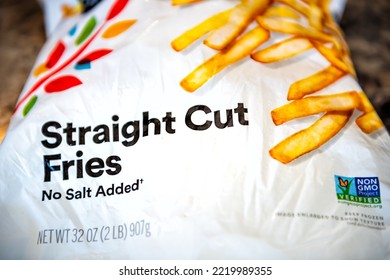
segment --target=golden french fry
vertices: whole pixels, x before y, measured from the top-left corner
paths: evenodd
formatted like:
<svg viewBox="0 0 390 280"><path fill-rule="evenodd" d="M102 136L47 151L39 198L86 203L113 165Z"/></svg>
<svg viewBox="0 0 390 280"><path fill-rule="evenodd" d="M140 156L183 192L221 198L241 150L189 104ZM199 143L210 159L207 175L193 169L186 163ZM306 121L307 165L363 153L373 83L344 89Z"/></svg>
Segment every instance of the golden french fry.
<svg viewBox="0 0 390 280"><path fill-rule="evenodd" d="M248 32L231 44L229 48L218 53L199 66L186 77L182 80L180 84L186 91L193 92L215 75L228 66L250 55L253 51L255 49L264 42L269 39L269 32L266 30L258 26Z"/></svg>
<svg viewBox="0 0 390 280"><path fill-rule="evenodd" d="M268 30L298 36L308 38L313 40L317 40L325 42L331 42L334 40L332 36L323 32L317 30L311 27L306 27L296 22L291 21L279 18L267 17L263 16L259 16L255 19L261 26Z"/></svg>
<svg viewBox="0 0 390 280"><path fill-rule="evenodd" d="M370 111L372 112L365 113L358 117L355 122L358 126L364 133L369 134L383 127L384 125L382 121L376 112L377 111Z"/></svg>
<svg viewBox="0 0 390 280"><path fill-rule="evenodd" d="M307 95L311 94L320 90L335 82L346 74L346 73L340 70L334 66L330 66L308 77L298 81L294 83L290 86L287 99L289 100L293 100L301 98Z"/></svg>
<svg viewBox="0 0 390 280"><path fill-rule="evenodd" d="M347 92L329 95L324 95L304 98L293 101L278 108L274 109L271 113L272 119L275 125L279 125L291 120L298 118L320 113L324 112L335 111L349 111L354 109L359 106L360 100L358 93L355 91L349 91Z"/></svg>
<svg viewBox="0 0 390 280"><path fill-rule="evenodd" d="M312 41L312 43L317 50L321 53L323 57L327 59L330 63L338 68L342 71L347 72L349 72L349 68L346 65L338 56L335 49L333 49L329 48L322 44L314 41Z"/></svg>
<svg viewBox="0 0 390 280"><path fill-rule="evenodd" d="M355 71L354 66L350 57L348 53L343 53L342 55L342 59L348 70L348 72L356 78L357 76Z"/></svg>
<svg viewBox="0 0 390 280"><path fill-rule="evenodd" d="M228 21L225 25L217 29L208 36L204 42L204 44L213 49L217 50L221 50L228 46L232 42L240 35L244 32L244 31L254 19L258 15L264 12L270 3L270 0L244 0L246 1L241 1L241 3L235 6L232 11Z"/></svg>
<svg viewBox="0 0 390 280"><path fill-rule="evenodd" d="M280 5L278 6L272 6L268 8L264 14L264 16L271 17L282 17L287 18L298 19L302 16L294 10L292 9L287 6Z"/></svg>
<svg viewBox="0 0 390 280"><path fill-rule="evenodd" d="M318 6L322 7L322 4L325 4L323 3L327 1L319 0L300 0L303 2L309 5L313 3L317 4Z"/></svg>
<svg viewBox="0 0 390 280"><path fill-rule="evenodd" d="M357 108L358 110L363 112L366 113L370 112L375 110L372 104L364 92L359 92L359 96L360 100L359 105Z"/></svg>
<svg viewBox="0 0 390 280"><path fill-rule="evenodd" d="M324 20L323 18L324 26L328 31L328 33L333 34L333 48L336 48L342 60L347 68L349 73L356 77L356 73L352 62L350 56L350 51L348 45L342 32L338 25L334 20L329 9L330 4L330 0L317 0L319 5L323 12Z"/></svg>
<svg viewBox="0 0 390 280"><path fill-rule="evenodd" d="M328 10L329 15L330 13L329 8L331 3L329 3L333 0L317 0L320 7L322 7L322 9L326 11Z"/></svg>
<svg viewBox="0 0 390 280"><path fill-rule="evenodd" d="M214 15L204 21L196 26L185 32L181 35L172 41L171 44L172 48L177 51L180 51L184 49L192 43L209 32L222 26L226 23L231 13L232 8L228 10L224 11Z"/></svg>
<svg viewBox="0 0 390 280"><path fill-rule="evenodd" d="M303 1L307 4L305 4L299 1L293 0L275 0L275 2L283 3L283 4L287 5L302 14L308 19L310 26L318 30L322 30L323 28L323 24L324 16L323 11L318 5L317 1Z"/></svg>
<svg viewBox="0 0 390 280"><path fill-rule="evenodd" d="M171 4L174 6L179 5L185 5L194 3L204 1L202 0L172 0Z"/></svg>
<svg viewBox="0 0 390 280"><path fill-rule="evenodd" d="M8 124L0 124L0 144L1 144L3 139L5 136L7 130Z"/></svg>
<svg viewBox="0 0 390 280"><path fill-rule="evenodd" d="M345 42L344 36L339 28L336 23L332 22L326 22L326 20L324 25L328 31L328 34L331 34L333 37L333 41L334 45L338 50L338 51L342 53L346 53L349 55L350 55L350 51L346 41Z"/></svg>
<svg viewBox="0 0 390 280"><path fill-rule="evenodd" d="M318 30L322 30L323 28L323 23L324 17L323 12L321 8L317 6L317 3L313 2L311 2L310 5L310 14L308 18L310 26Z"/></svg>
<svg viewBox="0 0 390 280"><path fill-rule="evenodd" d="M278 2L286 5L292 8L300 13L306 17L309 18L310 14L310 8L308 5L304 4L299 1L295 0L275 0L273 1Z"/></svg>
<svg viewBox="0 0 390 280"><path fill-rule="evenodd" d="M74 5L72 5L64 3L64 4L61 5L62 15L65 18L70 17L81 14L83 10L83 5L80 3L78 3Z"/></svg>
<svg viewBox="0 0 390 280"><path fill-rule="evenodd" d="M255 60L264 63L270 63L280 61L297 55L302 53L307 50L313 47L312 43L308 39L299 37L292 37L272 45L271 46L258 51L252 54L251 57Z"/></svg>
<svg viewBox="0 0 390 280"><path fill-rule="evenodd" d="M355 122L358 126L364 133L369 134L375 131L384 126L383 122L382 121L376 112L372 104L364 92L360 92L359 95L359 100L360 98L359 106L356 108L364 113L358 117Z"/></svg>
<svg viewBox="0 0 390 280"><path fill-rule="evenodd" d="M352 111L335 111L333 112L329 112L316 121L313 125L294 134L283 140L271 149L269 152L272 157L282 163L286 164L305 154L310 152L318 148L327 142L339 132L346 124L352 114Z"/></svg>

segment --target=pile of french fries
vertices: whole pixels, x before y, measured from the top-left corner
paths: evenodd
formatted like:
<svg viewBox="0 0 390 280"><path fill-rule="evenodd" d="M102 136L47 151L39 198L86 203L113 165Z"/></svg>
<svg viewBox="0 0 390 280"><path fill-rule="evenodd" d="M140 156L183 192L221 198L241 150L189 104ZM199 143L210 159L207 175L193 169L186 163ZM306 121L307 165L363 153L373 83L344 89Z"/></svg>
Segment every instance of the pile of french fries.
<svg viewBox="0 0 390 280"><path fill-rule="evenodd" d="M341 32L331 15L329 8L330 0L241 0L238 4L227 10L219 12L185 32L173 40L171 45L174 50L181 51L199 39L205 37L203 43L218 52L195 69L184 78L180 84L187 92L194 92L203 85L211 78L227 67L241 60L249 57L260 63L272 63L288 59L314 49L329 62L328 66L314 74L291 84L287 94L287 100L291 102L273 110L271 114L274 124L279 125L294 119L316 114L323 114L312 125L288 137L270 149L269 153L275 159L286 164L318 148L334 137L348 122L355 109L362 112L355 122L363 132L369 134L384 126L382 122L364 93L355 91L309 96L327 87L347 75L356 76L350 57L350 52ZM288 35L286 39L261 49L261 45L268 41L272 32ZM193 4L202 0L172 0L172 5L184 5Z"/></svg>

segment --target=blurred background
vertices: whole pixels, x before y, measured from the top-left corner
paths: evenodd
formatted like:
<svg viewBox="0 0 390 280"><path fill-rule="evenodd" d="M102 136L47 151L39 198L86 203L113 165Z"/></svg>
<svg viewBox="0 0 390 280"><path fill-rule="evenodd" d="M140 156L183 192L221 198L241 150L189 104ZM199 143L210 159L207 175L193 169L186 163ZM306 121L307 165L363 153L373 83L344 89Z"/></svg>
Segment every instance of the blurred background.
<svg viewBox="0 0 390 280"><path fill-rule="evenodd" d="M348 0L340 24L350 48L360 84L370 99L389 131L390 131L390 18L390 0ZM45 34L42 9L36 0L0 0L0 139L7 126L18 97L31 70L37 56L46 39Z"/></svg>

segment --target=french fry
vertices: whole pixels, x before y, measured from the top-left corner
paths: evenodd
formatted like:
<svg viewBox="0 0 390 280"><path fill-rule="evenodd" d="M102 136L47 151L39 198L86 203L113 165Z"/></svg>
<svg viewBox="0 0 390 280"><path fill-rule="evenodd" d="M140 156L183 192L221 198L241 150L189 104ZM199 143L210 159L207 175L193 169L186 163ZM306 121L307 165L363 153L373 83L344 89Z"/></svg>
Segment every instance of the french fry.
<svg viewBox="0 0 390 280"><path fill-rule="evenodd" d="M289 100L293 100L298 99L318 91L324 88L333 83L345 75L346 73L340 70L334 66L330 66L308 77L298 81L294 83L290 86L287 98Z"/></svg>
<svg viewBox="0 0 390 280"><path fill-rule="evenodd" d="M181 51L200 38L209 32L222 26L226 23L231 13L231 9L224 11L219 13L212 16L201 23L185 32L181 35L172 41L171 44L172 48L177 51Z"/></svg>
<svg viewBox="0 0 390 280"><path fill-rule="evenodd" d="M327 59L330 63L340 69L341 71L348 72L350 71L346 64L339 58L337 54L335 49L331 49L320 43L313 41L312 43L317 50L321 53L323 57Z"/></svg>
<svg viewBox="0 0 390 280"><path fill-rule="evenodd" d="M291 21L279 18L267 17L263 16L259 16L255 19L261 26L268 30L297 36L308 38L313 40L317 40L325 42L331 42L334 40L332 36L323 32L317 30L311 27L306 27L296 22Z"/></svg>
<svg viewBox="0 0 390 280"><path fill-rule="evenodd" d="M356 78L357 76L356 72L355 71L354 66L350 57L348 53L343 53L342 55L342 59L347 68L349 73Z"/></svg>
<svg viewBox="0 0 390 280"><path fill-rule="evenodd" d="M251 57L255 60L264 63L270 63L279 61L290 58L294 56L298 55L309 49L313 47L312 43L308 39L299 37L292 37L272 45L268 47L258 51L252 54Z"/></svg>
<svg viewBox="0 0 390 280"><path fill-rule="evenodd" d="M330 4L330 0L310 0L304 2L311 2L316 1L322 12L323 18L323 27L325 31L333 37L333 49L335 48L339 54L342 60L348 69L349 73L356 77L356 73L349 57L350 55L350 51L348 45L345 40L342 31L334 20L332 16L329 8Z"/></svg>
<svg viewBox="0 0 390 280"><path fill-rule="evenodd" d="M340 35L335 34L334 37L332 49L333 52L338 54L339 58L341 59L345 66L348 70L348 72L356 78L356 74L352 61L350 57L350 51L343 37L340 32Z"/></svg>
<svg viewBox="0 0 390 280"><path fill-rule="evenodd" d="M180 85L187 91L192 92L200 87L212 77L228 66L250 55L253 51L255 49L264 42L269 39L269 32L259 26L246 33L238 39L228 48L218 53L199 66L181 81Z"/></svg>
<svg viewBox="0 0 390 280"><path fill-rule="evenodd" d="M382 121L376 112L377 111L370 111L372 112L365 113L358 117L355 122L362 131L367 134L373 133L375 131L383 127L384 125Z"/></svg>
<svg viewBox="0 0 390 280"><path fill-rule="evenodd" d="M360 98L359 106L357 108L358 110L363 112L366 113L370 112L375 110L372 104L369 100L365 93L363 92L359 92L359 100Z"/></svg>
<svg viewBox="0 0 390 280"><path fill-rule="evenodd" d="M337 25L334 21L325 20L324 26L328 31L327 33L332 35L333 37L333 42L335 46L336 48L337 46L338 51L342 53L346 53L349 55L350 55L350 51L346 41L345 41L343 33L341 31Z"/></svg>
<svg viewBox="0 0 390 280"><path fill-rule="evenodd" d="M0 124L0 143L1 145L2 141L5 136L8 125L9 124Z"/></svg>
<svg viewBox="0 0 390 280"><path fill-rule="evenodd" d="M321 6L321 3L325 2L321 0L300 0L303 2L309 5L312 3L314 3L320 6Z"/></svg>
<svg viewBox="0 0 390 280"><path fill-rule="evenodd" d="M356 75L350 57L350 53L341 31L333 19L329 9L329 0L243 0L232 9L222 12L211 17L181 35L171 42L172 48L179 52L209 32L208 37L204 40L204 44L220 52L210 58L195 69L180 82L181 88L192 93L225 68L248 56L261 63L270 63L284 60L300 54L312 48L316 49L323 57L329 61L330 65L324 69L292 84L289 89L287 98L291 102L271 111L271 116L275 125L280 125L294 119L322 113L321 117L309 127L291 135L269 150L271 157L286 164L320 147L331 139L347 124L355 108L360 109L364 113L356 120L356 124L366 133L371 133L384 126L382 122L364 93L358 93L354 90L335 94L305 97L334 83L348 73ZM293 36L261 50L255 51L261 44L269 39L271 31ZM246 33L243 33L254 20L258 23L257 27ZM307 19L308 25L303 25L297 21L303 17ZM182 3L187 1L176 0Z"/></svg>
<svg viewBox="0 0 390 280"><path fill-rule="evenodd" d="M382 121L376 112L372 104L369 100L364 92L360 92L359 95L359 101L360 99L359 106L356 108L364 113L358 117L355 122L358 126L364 133L369 134L375 131L384 126L383 122Z"/></svg>
<svg viewBox="0 0 390 280"><path fill-rule="evenodd" d="M70 5L65 3L61 5L62 15L65 18L70 17L81 14L83 10L83 5L80 3L74 4L76 5Z"/></svg>
<svg viewBox="0 0 390 280"><path fill-rule="evenodd" d="M310 6L311 13L308 18L309 20L309 24L314 27L317 25L315 22L321 22L322 27L321 30L324 29L326 33L331 35L333 38L333 44L337 47L338 51L342 53L346 52L350 55L349 47L344 38L344 36L341 30L337 24L334 20L329 8L330 4L330 0L302 0ZM317 19L314 18L317 17Z"/></svg>
<svg viewBox="0 0 390 280"><path fill-rule="evenodd" d="M217 50L221 50L228 46L232 42L240 35L244 32L244 31L254 19L258 15L264 12L270 3L270 0L244 0L239 4L234 7L227 24L217 29L208 36L204 42L204 44L213 49Z"/></svg>
<svg viewBox="0 0 390 280"><path fill-rule="evenodd" d="M302 98L291 102L273 110L271 113L272 119L275 125L280 125L286 122L294 119L324 112L333 111L349 111L354 109L359 106L360 100L358 93L355 91L349 91L343 93Z"/></svg>
<svg viewBox="0 0 390 280"><path fill-rule="evenodd" d="M202 0L172 0L171 4L172 6L181 5L185 5L194 3L204 1Z"/></svg>
<svg viewBox="0 0 390 280"><path fill-rule="evenodd" d="M322 30L323 28L323 22L324 18L323 11L316 5L318 4L313 1L310 4L310 14L308 18L310 26L318 30Z"/></svg>
<svg viewBox="0 0 390 280"><path fill-rule="evenodd" d="M329 8L331 3L329 3L333 0L317 0L319 5L324 11L328 11L329 15L330 13ZM308 1L312 1L314 0L310 0Z"/></svg>
<svg viewBox="0 0 390 280"><path fill-rule="evenodd" d="M305 154L310 152L318 148L327 142L337 134L346 124L352 114L352 111L335 111L327 113L319 119L311 126L292 135L283 140L271 149L269 152L272 157L282 163L286 164Z"/></svg>
<svg viewBox="0 0 390 280"><path fill-rule="evenodd" d="M298 19L302 16L294 10L288 7L289 6L280 5L278 6L272 6L268 8L264 14L264 16L271 17L281 17L294 19Z"/></svg>
<svg viewBox="0 0 390 280"><path fill-rule="evenodd" d="M311 12L309 6L300 2L296 0L275 0L273 1L278 2L286 5L292 8L300 13L306 17L309 18Z"/></svg>

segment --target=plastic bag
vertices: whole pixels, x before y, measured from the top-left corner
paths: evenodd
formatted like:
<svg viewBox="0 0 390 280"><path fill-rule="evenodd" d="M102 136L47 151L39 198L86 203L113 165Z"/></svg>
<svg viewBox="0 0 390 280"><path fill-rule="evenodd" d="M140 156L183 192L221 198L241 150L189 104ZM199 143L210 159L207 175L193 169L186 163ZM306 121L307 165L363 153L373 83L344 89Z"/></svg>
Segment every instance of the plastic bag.
<svg viewBox="0 0 390 280"><path fill-rule="evenodd" d="M18 101L8 132L0 147L1 164L0 169L0 256L4 259L338 259L390 259L390 177L388 170L390 155L389 135L356 81L345 43L324 1L199 1L186 5L172 5L171 1L103 1L88 12L70 17L63 21L45 44ZM222 34L236 34L224 42Z"/></svg>

